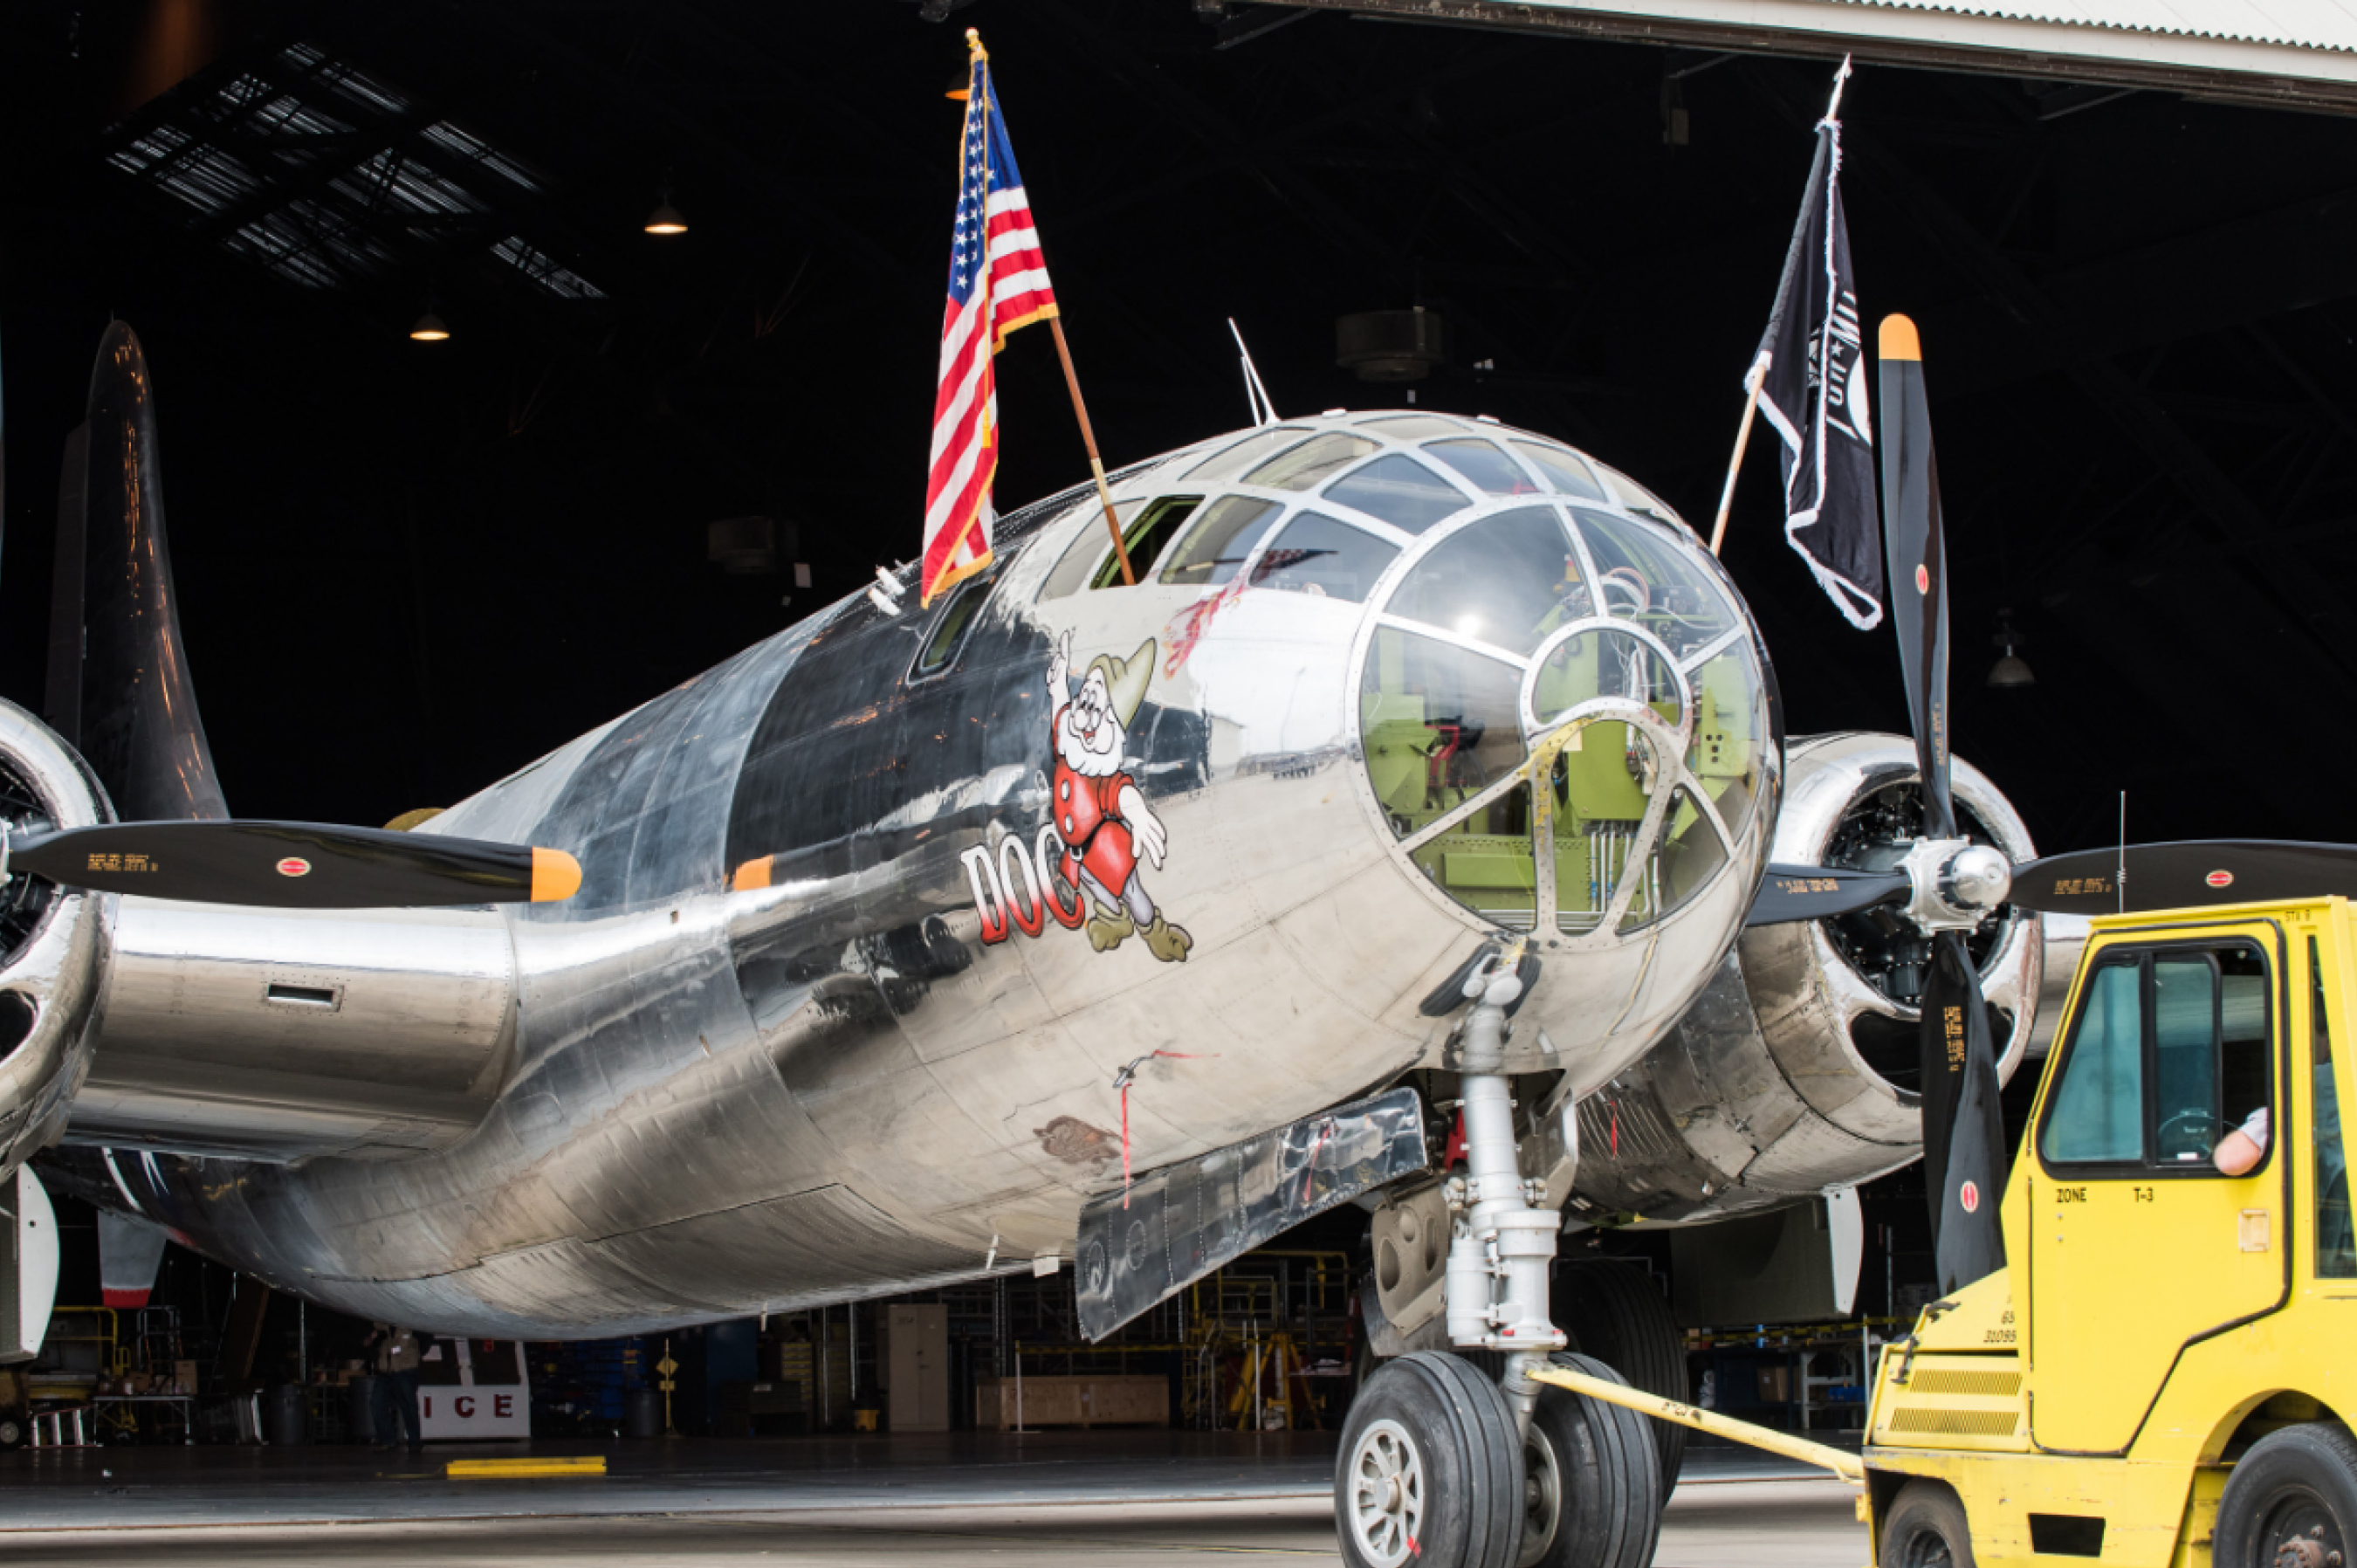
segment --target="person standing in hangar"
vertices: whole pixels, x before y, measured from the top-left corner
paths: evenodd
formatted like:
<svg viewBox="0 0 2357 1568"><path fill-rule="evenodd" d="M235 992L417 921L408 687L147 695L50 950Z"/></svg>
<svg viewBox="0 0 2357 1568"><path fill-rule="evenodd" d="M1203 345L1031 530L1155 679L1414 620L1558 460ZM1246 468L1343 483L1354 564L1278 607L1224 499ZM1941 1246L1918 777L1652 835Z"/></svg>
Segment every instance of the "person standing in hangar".
<svg viewBox="0 0 2357 1568"><path fill-rule="evenodd" d="M423 1440L419 1402L421 1348L414 1331L377 1322L366 1344L373 1350L376 1375L374 1407L376 1450L388 1450L395 1445L394 1431L397 1425L410 1452L422 1451Z"/></svg>

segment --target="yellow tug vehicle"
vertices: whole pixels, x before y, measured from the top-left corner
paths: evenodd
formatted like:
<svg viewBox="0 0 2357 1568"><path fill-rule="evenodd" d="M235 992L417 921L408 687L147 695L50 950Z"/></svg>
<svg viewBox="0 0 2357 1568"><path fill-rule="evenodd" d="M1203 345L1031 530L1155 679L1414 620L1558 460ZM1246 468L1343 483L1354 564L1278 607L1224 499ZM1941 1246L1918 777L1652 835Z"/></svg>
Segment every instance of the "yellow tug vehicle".
<svg viewBox="0 0 2357 1568"><path fill-rule="evenodd" d="M2357 1535L2357 1444L2342 1414L2357 1404L2357 1243L2352 1242L2343 1132L2357 1079L2357 926L2347 900L2339 897L2106 917L2096 920L2000 1208L2007 1266L1926 1307L1910 1334L1883 1348L1860 1455L1564 1371L1537 1374L1595 1397L1824 1466L1857 1484L1878 1568L2011 1568L2086 1562L2166 1568L2345 1568Z"/></svg>

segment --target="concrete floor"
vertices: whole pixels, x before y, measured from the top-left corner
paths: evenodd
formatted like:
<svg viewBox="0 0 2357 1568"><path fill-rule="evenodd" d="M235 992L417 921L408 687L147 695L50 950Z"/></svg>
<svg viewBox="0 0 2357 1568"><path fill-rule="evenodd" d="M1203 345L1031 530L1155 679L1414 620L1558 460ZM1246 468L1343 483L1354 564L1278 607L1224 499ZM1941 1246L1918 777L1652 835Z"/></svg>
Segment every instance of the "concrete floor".
<svg viewBox="0 0 2357 1568"><path fill-rule="evenodd" d="M436 1445L421 1459L348 1449L156 1448L26 1451L0 1456L0 1553L13 1563L184 1565L347 1563L444 1568L589 1561L640 1564L840 1564L883 1568L999 1558L1026 1564L1143 1565L1205 1552L1234 1565L1338 1562L1329 1493L1333 1442L1317 1434L1247 1436L1101 1431L1004 1436L626 1444L609 1447L606 1477L452 1482L441 1468L447 1458L518 1455L525 1444ZM1739 1449L1695 1455L1666 1516L1659 1568L1855 1568L1867 1545L1846 1487ZM592 1444L539 1444L533 1453L598 1453Z"/></svg>

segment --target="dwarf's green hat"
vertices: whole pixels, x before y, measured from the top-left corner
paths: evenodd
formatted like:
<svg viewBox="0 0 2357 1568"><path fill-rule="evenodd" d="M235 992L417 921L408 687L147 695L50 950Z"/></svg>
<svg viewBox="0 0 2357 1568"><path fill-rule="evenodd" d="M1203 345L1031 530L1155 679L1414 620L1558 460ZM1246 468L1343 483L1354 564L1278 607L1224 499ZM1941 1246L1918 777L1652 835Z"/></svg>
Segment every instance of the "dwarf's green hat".
<svg viewBox="0 0 2357 1568"><path fill-rule="evenodd" d="M1089 663L1088 671L1103 671L1114 711L1125 729L1131 726L1150 682L1157 650L1156 640L1149 638L1126 660L1102 654Z"/></svg>

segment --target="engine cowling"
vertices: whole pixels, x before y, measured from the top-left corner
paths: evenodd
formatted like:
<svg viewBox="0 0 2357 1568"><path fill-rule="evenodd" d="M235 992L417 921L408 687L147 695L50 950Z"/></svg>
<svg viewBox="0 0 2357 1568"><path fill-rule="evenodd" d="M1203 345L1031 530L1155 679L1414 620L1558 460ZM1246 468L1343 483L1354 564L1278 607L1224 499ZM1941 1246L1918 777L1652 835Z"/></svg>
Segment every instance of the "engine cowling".
<svg viewBox="0 0 2357 1568"><path fill-rule="evenodd" d="M0 1176L59 1137L74 1095L89 1068L92 1037L89 1026L97 997L112 898L64 889L36 877L12 876L0 883ZM114 820L103 790L80 757L24 708L0 699L0 813L15 829L38 821L66 829Z"/></svg>
<svg viewBox="0 0 2357 1568"><path fill-rule="evenodd" d="M1648 1056L1580 1103L1581 1144L1587 1153L1566 1207L1571 1219L1701 1220L1771 1207L1866 1180L1916 1159L1922 1144L1917 1076L1920 1000L1929 940L1888 907L1837 919L1751 929L1696 1003ZM1912 742L1892 735L1841 734L1793 739L1788 746L1788 784L1772 848L1776 862L1887 869L1899 864L1920 821L1920 783ZM2048 946L2040 918L2004 906L1969 941L1995 1020L2000 1079L2007 1079L2038 1039ZM2018 864L2036 854L2027 827L1988 778L1959 757L1953 768L1960 831Z"/></svg>

